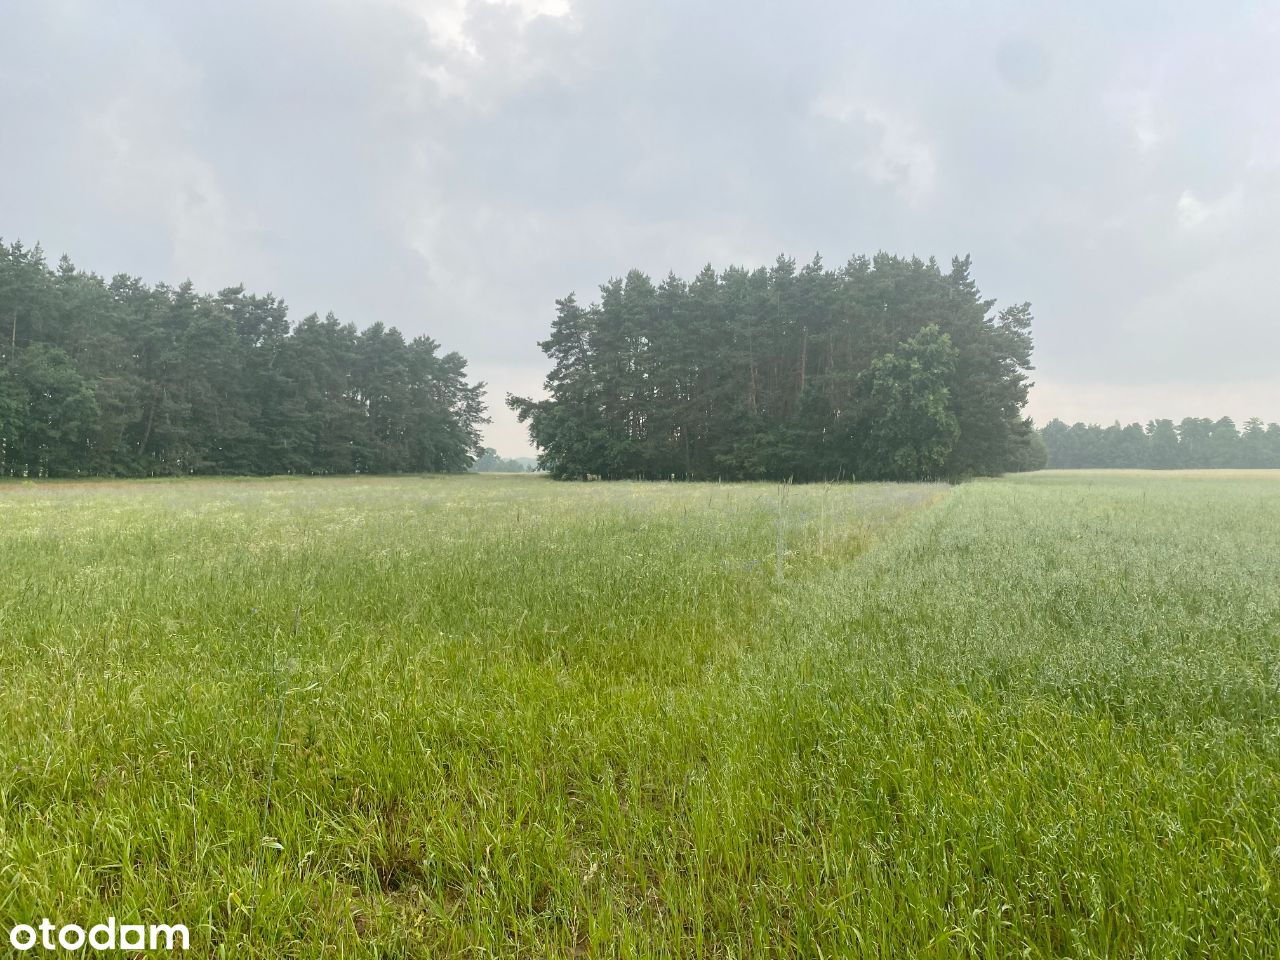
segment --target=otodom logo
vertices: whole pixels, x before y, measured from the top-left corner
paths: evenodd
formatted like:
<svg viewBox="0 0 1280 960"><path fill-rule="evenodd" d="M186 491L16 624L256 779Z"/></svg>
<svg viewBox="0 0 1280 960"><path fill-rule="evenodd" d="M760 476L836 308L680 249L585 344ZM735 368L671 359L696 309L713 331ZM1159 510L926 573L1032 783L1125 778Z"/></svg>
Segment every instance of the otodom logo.
<svg viewBox="0 0 1280 960"><path fill-rule="evenodd" d="M73 924L59 926L44 917L38 925L18 924L9 931L9 942L13 948L24 953L33 949L79 951L87 947L95 951L118 950L189 950L189 933L186 925L150 924L118 924L113 916L103 922L87 928Z"/></svg>

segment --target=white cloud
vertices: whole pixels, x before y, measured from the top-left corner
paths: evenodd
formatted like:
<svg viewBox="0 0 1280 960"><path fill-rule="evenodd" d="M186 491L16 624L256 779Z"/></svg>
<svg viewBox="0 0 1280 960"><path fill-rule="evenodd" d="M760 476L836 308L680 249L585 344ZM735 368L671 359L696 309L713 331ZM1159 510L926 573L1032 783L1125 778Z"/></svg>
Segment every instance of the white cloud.
<svg viewBox="0 0 1280 960"><path fill-rule="evenodd" d="M906 199L913 203L921 203L932 194L936 182L937 166L932 147L915 127L897 118L875 111L865 113L866 122L878 128L880 134L876 149L864 162L864 168L875 182L892 186Z"/></svg>
<svg viewBox="0 0 1280 960"><path fill-rule="evenodd" d="M495 9L508 13L519 27L539 17L568 18L571 14L570 0L386 0L394 5L407 11L424 24L436 45L450 52L459 53L471 58L481 58L484 54L481 41L475 36L474 23L478 16Z"/></svg>
<svg viewBox="0 0 1280 960"><path fill-rule="evenodd" d="M1139 91L1132 94L1127 105L1127 119L1131 127L1133 138L1141 152L1150 153L1166 144L1172 136L1172 128L1157 108L1153 94L1149 91Z"/></svg>
<svg viewBox="0 0 1280 960"><path fill-rule="evenodd" d="M862 138L856 149L860 154L853 158L854 165L873 183L891 188L901 197L912 204L921 204L933 193L937 179L937 165L934 146L919 127L905 116L883 106L858 99L828 94L816 99L811 112L816 116L854 129Z"/></svg>
<svg viewBox="0 0 1280 960"><path fill-rule="evenodd" d="M1244 196L1243 186L1237 185L1214 201L1202 200L1189 190L1184 190L1176 203L1176 215L1179 226L1185 230L1192 231L1208 225L1219 224L1233 217L1242 207Z"/></svg>
<svg viewBox="0 0 1280 960"><path fill-rule="evenodd" d="M199 99L203 78L171 50L154 49L151 57L139 63L116 95L90 102L80 130L78 157L85 177L93 180L100 195L122 220L152 222L156 231L168 241L169 262L163 278L172 282L188 277L207 286L218 286L239 274L249 253L259 263L269 258L254 242L258 222L254 212L235 201L215 163L192 142L193 126L190 105Z"/></svg>

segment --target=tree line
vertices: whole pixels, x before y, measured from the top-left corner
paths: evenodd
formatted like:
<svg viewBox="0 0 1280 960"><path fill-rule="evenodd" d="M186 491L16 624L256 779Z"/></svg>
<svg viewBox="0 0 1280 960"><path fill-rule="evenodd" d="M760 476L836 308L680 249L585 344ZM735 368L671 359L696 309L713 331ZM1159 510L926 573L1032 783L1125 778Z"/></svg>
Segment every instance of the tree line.
<svg viewBox="0 0 1280 960"><path fill-rule="evenodd" d="M529 458L505 458L500 456L494 448L484 447L470 468L472 472L483 473L523 473L534 472L536 465L536 461Z"/></svg>
<svg viewBox="0 0 1280 960"><path fill-rule="evenodd" d="M550 336L539 345L552 362L545 400L507 397L540 449L540 464L557 478L902 479L950 478L1052 467L1119 468L1280 467L1280 424L1194 418L1103 426L1054 420L1037 431L1024 416L1032 347L1029 304L998 310L979 294L966 257L949 265L882 254L827 270L818 257L802 267L782 256L769 268L703 269L690 283L671 275L657 285L639 270L601 286L599 300L584 308L572 294L558 302ZM185 474L372 473L523 469L480 444L484 385L468 383L465 360L424 336L409 339L379 322L365 328L312 314L291 325L284 301L231 286L213 295L119 275L109 280L76 269L66 256L51 268L39 248L0 241L0 476L148 476Z"/></svg>
<svg viewBox="0 0 1280 960"><path fill-rule="evenodd" d="M408 340L396 329L377 323L364 329L313 313L291 326L285 303L274 296L254 296L238 286L203 295L190 284L149 286L123 273L108 280L76 269L67 257L51 268L39 248L0 242L0 476L143 476L212 473L250 474L454 471L466 469L479 451L479 426L484 423L483 384L468 383L465 360L424 335Z"/></svg>
<svg viewBox="0 0 1280 960"><path fill-rule="evenodd" d="M1059 468L1140 468L1163 469L1194 468L1280 468L1280 423L1265 424L1259 417L1248 420L1241 431L1231 418L1186 418L1177 424L1168 419L1152 420L1144 426L1136 422L1123 426L1118 422L1106 427L1078 422L1070 426L1058 419L1051 420L1040 432L1048 454L1048 466Z"/></svg>
<svg viewBox="0 0 1280 960"><path fill-rule="evenodd" d="M825 478L900 480L951 478L1039 468L1045 455L1039 436L1023 414L1032 349L1030 305L1023 303L994 312L995 301L983 298L970 275L970 260L957 257L945 271L934 261L879 254L827 270L819 257L802 267L782 256L769 268L703 269L690 283L671 274L658 285L638 269L601 286L599 301L584 307L571 295L559 301L550 336L539 345L553 364L543 401L511 396L507 402L529 426L544 467L555 477L815 480Z"/></svg>

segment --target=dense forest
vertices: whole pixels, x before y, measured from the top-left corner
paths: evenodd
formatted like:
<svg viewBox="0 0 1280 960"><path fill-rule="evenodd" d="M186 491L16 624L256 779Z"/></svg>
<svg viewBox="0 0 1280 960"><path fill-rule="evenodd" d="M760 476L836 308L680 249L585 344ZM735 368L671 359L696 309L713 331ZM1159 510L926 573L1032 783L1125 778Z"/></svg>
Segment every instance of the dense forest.
<svg viewBox="0 0 1280 960"><path fill-rule="evenodd" d="M1117 422L1105 428L1097 424L1078 423L1069 426L1057 418L1045 425L1040 432L1048 452L1048 466L1059 468L1280 468L1280 425L1255 418L1248 420L1241 431L1231 418L1186 418L1177 424L1167 419L1150 421L1144 428L1139 422L1122 426Z"/></svg>
<svg viewBox="0 0 1280 960"><path fill-rule="evenodd" d="M360 332L354 325L311 315L291 327L283 301L232 287L211 296L194 291L191 284L150 286L123 274L108 280L77 270L65 256L55 269L47 265L39 248L0 242L0 476L27 476L326 473L464 470L479 451L479 425L484 422L483 385L467 383L465 359L424 336L407 341L397 330L377 323Z"/></svg>
<svg viewBox="0 0 1280 960"><path fill-rule="evenodd" d="M1036 468L1045 462L1040 438L1021 413L1026 402L1032 345L1028 303L995 312L971 279L969 258L955 259L946 272L934 261L883 255L853 258L838 270L825 269L819 257L803 267L781 256L771 268L704 269L689 283L673 275L656 285L639 270L603 285L599 302L583 308L572 295L560 301L550 337L540 345L553 364L543 401L509 396L508 403L528 425L544 466L555 477L738 479L899 479L950 478Z"/></svg>

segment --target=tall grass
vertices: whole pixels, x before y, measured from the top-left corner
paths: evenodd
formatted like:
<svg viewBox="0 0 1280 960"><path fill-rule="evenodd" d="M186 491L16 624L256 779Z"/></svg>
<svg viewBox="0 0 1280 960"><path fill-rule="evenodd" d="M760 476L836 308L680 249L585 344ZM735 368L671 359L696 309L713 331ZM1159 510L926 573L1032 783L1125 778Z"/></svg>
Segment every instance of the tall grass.
<svg viewBox="0 0 1280 960"><path fill-rule="evenodd" d="M1280 949L1280 493L1280 476L1049 474L963 486L557 485L534 477L15 485L0 486L0 712L0 929L30 920L188 923L197 955L236 957L1270 956Z"/></svg>

